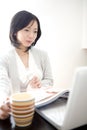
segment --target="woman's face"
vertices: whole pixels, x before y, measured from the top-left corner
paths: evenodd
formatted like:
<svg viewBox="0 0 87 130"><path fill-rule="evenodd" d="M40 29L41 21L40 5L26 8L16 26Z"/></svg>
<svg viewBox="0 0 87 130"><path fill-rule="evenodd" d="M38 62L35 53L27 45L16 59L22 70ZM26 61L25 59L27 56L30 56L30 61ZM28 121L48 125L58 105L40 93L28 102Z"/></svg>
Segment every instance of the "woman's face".
<svg viewBox="0 0 87 130"><path fill-rule="evenodd" d="M20 47L21 48L25 48L30 47L37 37L38 30L38 26L37 21L32 21L27 25L29 26L24 27L24 28L17 32L17 39L20 44L21 42Z"/></svg>

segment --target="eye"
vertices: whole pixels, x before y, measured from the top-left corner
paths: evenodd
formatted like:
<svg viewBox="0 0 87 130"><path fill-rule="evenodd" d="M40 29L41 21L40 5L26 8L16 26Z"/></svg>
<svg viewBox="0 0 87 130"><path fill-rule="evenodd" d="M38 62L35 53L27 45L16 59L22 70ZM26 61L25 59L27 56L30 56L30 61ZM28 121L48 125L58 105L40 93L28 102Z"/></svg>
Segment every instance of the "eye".
<svg viewBox="0 0 87 130"><path fill-rule="evenodd" d="M38 31L34 31L34 33L38 33Z"/></svg>
<svg viewBox="0 0 87 130"><path fill-rule="evenodd" d="M24 31L29 31L29 29L24 29Z"/></svg>

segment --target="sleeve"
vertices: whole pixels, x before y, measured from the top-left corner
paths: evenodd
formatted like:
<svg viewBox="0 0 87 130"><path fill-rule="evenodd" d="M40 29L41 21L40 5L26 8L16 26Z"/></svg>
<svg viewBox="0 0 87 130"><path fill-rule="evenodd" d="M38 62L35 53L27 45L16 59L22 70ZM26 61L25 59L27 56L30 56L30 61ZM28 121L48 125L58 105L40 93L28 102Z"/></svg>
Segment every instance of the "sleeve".
<svg viewBox="0 0 87 130"><path fill-rule="evenodd" d="M42 59L42 68L43 74L43 78L41 82L43 87L49 86L53 86L53 78L51 65L49 57L47 53L45 52L41 59Z"/></svg>
<svg viewBox="0 0 87 130"><path fill-rule="evenodd" d="M10 95L10 90L11 84L10 79L9 79L7 70L5 66L4 67L4 63L3 65L0 58L0 106L4 100Z"/></svg>

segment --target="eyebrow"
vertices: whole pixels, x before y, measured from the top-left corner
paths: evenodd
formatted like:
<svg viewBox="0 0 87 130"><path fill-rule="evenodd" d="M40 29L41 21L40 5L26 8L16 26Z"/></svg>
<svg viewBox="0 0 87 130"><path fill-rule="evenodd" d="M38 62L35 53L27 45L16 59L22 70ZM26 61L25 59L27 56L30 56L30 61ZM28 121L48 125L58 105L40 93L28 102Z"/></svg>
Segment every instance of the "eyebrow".
<svg viewBox="0 0 87 130"><path fill-rule="evenodd" d="M32 26L28 26L25 28L30 28ZM38 28L33 28L36 30L38 30Z"/></svg>

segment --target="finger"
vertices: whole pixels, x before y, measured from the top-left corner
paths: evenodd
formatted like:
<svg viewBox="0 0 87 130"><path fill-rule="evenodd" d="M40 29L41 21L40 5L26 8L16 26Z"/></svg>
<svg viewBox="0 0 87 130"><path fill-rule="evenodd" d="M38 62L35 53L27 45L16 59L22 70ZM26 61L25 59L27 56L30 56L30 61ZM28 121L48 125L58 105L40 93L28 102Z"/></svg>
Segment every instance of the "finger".
<svg viewBox="0 0 87 130"><path fill-rule="evenodd" d="M36 79L32 79L29 83L29 84L31 87L32 88L40 88L41 86L41 82L36 76Z"/></svg>
<svg viewBox="0 0 87 130"><path fill-rule="evenodd" d="M1 107L1 110L6 112L10 112L11 111L8 105L7 104L3 104Z"/></svg>
<svg viewBox="0 0 87 130"><path fill-rule="evenodd" d="M1 119L3 120L8 118L10 115L8 114L2 114L0 118Z"/></svg>
<svg viewBox="0 0 87 130"><path fill-rule="evenodd" d="M41 87L41 81L39 80L36 82L35 83L37 87Z"/></svg>
<svg viewBox="0 0 87 130"><path fill-rule="evenodd" d="M7 105L8 106L10 106L10 99L8 97L3 103Z"/></svg>
<svg viewBox="0 0 87 130"><path fill-rule="evenodd" d="M34 88L40 88L41 86L42 85L38 82L34 84L33 87Z"/></svg>
<svg viewBox="0 0 87 130"><path fill-rule="evenodd" d="M11 107L10 99L7 99L5 102L8 107Z"/></svg>
<svg viewBox="0 0 87 130"><path fill-rule="evenodd" d="M0 119L5 119L9 117L9 113L0 109Z"/></svg>
<svg viewBox="0 0 87 130"><path fill-rule="evenodd" d="M40 87L41 85L41 83L40 82L36 82L35 85L36 87Z"/></svg>

